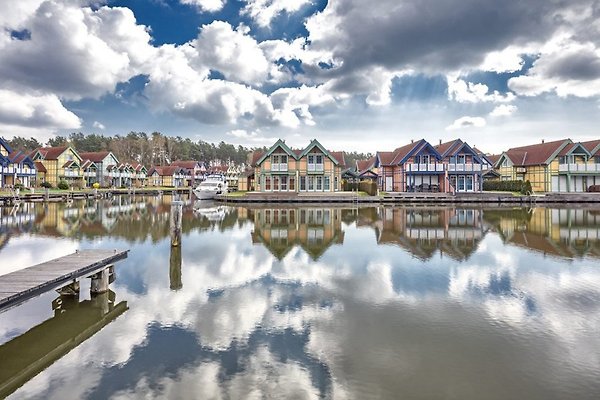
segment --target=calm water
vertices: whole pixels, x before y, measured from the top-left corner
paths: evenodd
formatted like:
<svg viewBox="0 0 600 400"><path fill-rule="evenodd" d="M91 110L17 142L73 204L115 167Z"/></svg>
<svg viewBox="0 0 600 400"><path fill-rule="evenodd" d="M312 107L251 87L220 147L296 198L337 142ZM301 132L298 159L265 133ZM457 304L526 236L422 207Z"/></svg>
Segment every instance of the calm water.
<svg viewBox="0 0 600 400"><path fill-rule="evenodd" d="M79 248L131 248L128 259L116 264L116 279L107 294L90 299L88 279L83 281L79 301L48 293L0 314L0 397L57 399L154 398L243 399L247 398L416 399L595 399L600 391L600 211L592 209L556 209L405 207L353 208L325 207L229 207L185 201L182 248L171 250L168 235L170 198L122 198L107 202L23 206L13 216L10 209L0 209L0 275L72 252Z"/></svg>

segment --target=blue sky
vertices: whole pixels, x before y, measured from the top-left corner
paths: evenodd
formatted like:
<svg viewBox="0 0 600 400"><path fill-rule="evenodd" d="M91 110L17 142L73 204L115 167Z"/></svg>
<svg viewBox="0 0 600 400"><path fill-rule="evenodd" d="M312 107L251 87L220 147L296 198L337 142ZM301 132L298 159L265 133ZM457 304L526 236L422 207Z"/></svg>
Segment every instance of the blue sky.
<svg viewBox="0 0 600 400"><path fill-rule="evenodd" d="M14 135L33 136L43 141L54 135L77 131L110 135L139 131L159 131L169 135L255 146L269 145L278 137L300 147L315 137L331 148L351 150L386 150L423 137L433 142L459 137L493 154L512 146L556 139L588 140L600 137L597 128L600 118L600 9L598 0L576 0L566 3L508 0L500 10L493 0L381 0L375 3L358 0L24 0L0 5L0 135L9 138Z"/></svg>

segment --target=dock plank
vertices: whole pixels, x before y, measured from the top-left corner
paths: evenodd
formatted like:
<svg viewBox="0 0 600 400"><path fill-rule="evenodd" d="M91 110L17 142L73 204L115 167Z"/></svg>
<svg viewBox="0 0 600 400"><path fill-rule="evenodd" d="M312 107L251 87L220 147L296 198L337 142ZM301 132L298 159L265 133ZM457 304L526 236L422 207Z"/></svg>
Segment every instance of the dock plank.
<svg viewBox="0 0 600 400"><path fill-rule="evenodd" d="M45 292L65 285L74 280L91 275L96 272L115 262L126 258L129 250L92 249L94 250L84 250L4 275L0 276L0 312L6 309Z"/></svg>

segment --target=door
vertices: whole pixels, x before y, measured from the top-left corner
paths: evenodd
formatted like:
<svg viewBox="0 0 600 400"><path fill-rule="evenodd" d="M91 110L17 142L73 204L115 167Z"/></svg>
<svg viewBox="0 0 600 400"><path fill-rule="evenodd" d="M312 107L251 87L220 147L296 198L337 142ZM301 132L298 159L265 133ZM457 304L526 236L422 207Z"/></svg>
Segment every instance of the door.
<svg viewBox="0 0 600 400"><path fill-rule="evenodd" d="M393 177L390 176L386 176L385 179L385 191L389 192L393 191Z"/></svg>

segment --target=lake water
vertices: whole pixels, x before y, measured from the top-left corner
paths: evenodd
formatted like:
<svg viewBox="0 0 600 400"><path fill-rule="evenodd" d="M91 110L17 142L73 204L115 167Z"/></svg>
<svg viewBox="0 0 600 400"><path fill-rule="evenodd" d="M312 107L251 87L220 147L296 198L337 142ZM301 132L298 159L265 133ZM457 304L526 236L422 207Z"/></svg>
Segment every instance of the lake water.
<svg viewBox="0 0 600 400"><path fill-rule="evenodd" d="M52 291L0 314L0 397L10 394L14 399L93 399L166 398L239 399L280 398L309 399L597 399L600 392L600 211L596 209L405 207L266 206L258 207L231 207L185 200L182 248L170 248L169 225L170 198L117 197L111 201L23 205L17 212L0 208L0 275L85 248L131 249L128 259L117 263L110 293L90 298L89 279L83 280L80 299L61 298Z"/></svg>

